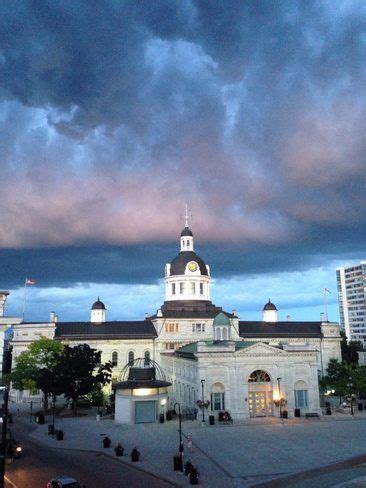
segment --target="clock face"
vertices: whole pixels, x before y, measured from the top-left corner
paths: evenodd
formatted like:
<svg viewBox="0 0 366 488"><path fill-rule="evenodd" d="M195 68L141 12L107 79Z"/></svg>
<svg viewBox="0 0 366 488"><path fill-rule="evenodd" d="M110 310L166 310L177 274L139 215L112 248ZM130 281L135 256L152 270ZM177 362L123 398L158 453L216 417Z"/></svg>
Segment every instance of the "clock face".
<svg viewBox="0 0 366 488"><path fill-rule="evenodd" d="M196 262L192 261L188 263L188 267L189 271L194 272L198 269L198 266Z"/></svg>

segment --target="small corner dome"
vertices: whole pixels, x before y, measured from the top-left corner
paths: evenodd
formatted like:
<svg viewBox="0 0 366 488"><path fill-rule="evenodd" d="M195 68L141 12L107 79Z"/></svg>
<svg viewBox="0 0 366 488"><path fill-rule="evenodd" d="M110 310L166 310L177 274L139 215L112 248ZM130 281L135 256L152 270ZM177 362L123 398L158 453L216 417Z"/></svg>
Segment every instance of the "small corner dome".
<svg viewBox="0 0 366 488"><path fill-rule="evenodd" d="M278 311L277 310L276 306L272 303L270 299L269 300L268 302L267 302L263 308L263 311L272 310Z"/></svg>
<svg viewBox="0 0 366 488"><path fill-rule="evenodd" d="M92 310L105 310L106 308L103 302L101 300L100 302L99 296L97 300L92 306Z"/></svg>
<svg viewBox="0 0 366 488"><path fill-rule="evenodd" d="M228 316L222 312L220 312L220 313L216 315L213 322L213 326L229 326L231 325L230 320Z"/></svg>
<svg viewBox="0 0 366 488"><path fill-rule="evenodd" d="M182 231L181 233L181 237L184 237L189 236L193 237L192 231L191 231L189 227L186 226Z"/></svg>

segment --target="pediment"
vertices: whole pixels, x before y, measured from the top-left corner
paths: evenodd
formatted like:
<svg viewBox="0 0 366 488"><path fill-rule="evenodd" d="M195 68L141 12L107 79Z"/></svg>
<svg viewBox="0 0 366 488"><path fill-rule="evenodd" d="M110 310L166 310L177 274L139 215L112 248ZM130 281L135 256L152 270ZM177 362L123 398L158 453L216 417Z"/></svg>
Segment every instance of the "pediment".
<svg viewBox="0 0 366 488"><path fill-rule="evenodd" d="M244 348L239 349L235 353L236 356L257 355L271 355L278 356L286 354L286 352L279 348L263 343L259 342Z"/></svg>

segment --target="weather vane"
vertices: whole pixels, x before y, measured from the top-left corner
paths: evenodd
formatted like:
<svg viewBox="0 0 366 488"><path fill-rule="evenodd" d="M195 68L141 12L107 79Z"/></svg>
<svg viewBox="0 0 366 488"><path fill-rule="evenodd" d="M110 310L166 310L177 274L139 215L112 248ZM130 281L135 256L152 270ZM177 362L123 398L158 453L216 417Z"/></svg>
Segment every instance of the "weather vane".
<svg viewBox="0 0 366 488"><path fill-rule="evenodd" d="M188 205L186 202L185 207L185 216L184 214L185 222L185 227L189 227L188 223L188 219L193 217L191 213L188 213Z"/></svg>

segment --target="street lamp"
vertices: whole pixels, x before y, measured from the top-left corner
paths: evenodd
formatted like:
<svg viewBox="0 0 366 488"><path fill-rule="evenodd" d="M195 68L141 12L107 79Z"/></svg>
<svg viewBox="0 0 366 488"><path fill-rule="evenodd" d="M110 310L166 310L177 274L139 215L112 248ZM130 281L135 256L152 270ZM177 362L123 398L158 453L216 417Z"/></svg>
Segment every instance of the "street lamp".
<svg viewBox="0 0 366 488"><path fill-rule="evenodd" d="M55 432L55 407L56 397L54 394L52 397L52 436L54 436Z"/></svg>
<svg viewBox="0 0 366 488"><path fill-rule="evenodd" d="M180 469L182 473L183 471L183 451L184 449L182 439L181 419L181 406L179 402L176 402L173 407L174 411L177 404L178 405L178 409L179 429L179 445L180 463Z"/></svg>
<svg viewBox="0 0 366 488"><path fill-rule="evenodd" d="M4 488L5 468L5 461L7 450L7 428L8 406L8 389L6 386L1 386L0 390L1 418L0 419L2 424L1 441L1 445L0 454L1 452L0 461L0 488Z"/></svg>
<svg viewBox="0 0 366 488"><path fill-rule="evenodd" d="M349 377L349 380L347 384L347 388L349 389L350 395L351 411L351 415L354 416L353 403L353 397L352 390L353 388L352 377Z"/></svg>
<svg viewBox="0 0 366 488"><path fill-rule="evenodd" d="M202 402L203 406L202 411L202 420L203 424L205 421L205 416L204 412L205 408L204 403L205 402L204 397L204 391L205 379L201 379L202 395Z"/></svg>
<svg viewBox="0 0 366 488"><path fill-rule="evenodd" d="M281 397L280 383L282 378L280 377L277 378L278 387L279 403L279 414L280 418L282 418Z"/></svg>

